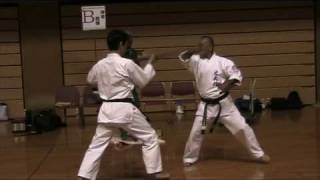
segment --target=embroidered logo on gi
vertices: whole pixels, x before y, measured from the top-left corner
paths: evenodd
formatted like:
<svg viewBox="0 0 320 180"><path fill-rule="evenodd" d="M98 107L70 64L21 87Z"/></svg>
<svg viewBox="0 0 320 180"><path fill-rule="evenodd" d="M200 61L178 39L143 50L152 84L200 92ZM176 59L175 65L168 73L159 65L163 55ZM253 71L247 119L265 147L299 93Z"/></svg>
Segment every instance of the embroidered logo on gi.
<svg viewBox="0 0 320 180"><path fill-rule="evenodd" d="M218 82L218 71L215 71L213 77L213 86L216 86Z"/></svg>

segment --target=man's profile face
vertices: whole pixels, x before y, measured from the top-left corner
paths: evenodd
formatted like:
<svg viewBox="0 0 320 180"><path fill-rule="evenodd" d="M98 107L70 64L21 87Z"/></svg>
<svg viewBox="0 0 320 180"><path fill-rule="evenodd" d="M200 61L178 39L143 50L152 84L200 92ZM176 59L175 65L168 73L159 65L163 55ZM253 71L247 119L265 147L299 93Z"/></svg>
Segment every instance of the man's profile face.
<svg viewBox="0 0 320 180"><path fill-rule="evenodd" d="M123 56L124 56L126 51L127 51L127 49L131 47L132 41L128 40L128 41L123 42L125 43L121 42L120 43L119 49L120 51L120 55Z"/></svg>
<svg viewBox="0 0 320 180"><path fill-rule="evenodd" d="M128 48L132 48L133 40L132 36L130 36L128 40Z"/></svg>

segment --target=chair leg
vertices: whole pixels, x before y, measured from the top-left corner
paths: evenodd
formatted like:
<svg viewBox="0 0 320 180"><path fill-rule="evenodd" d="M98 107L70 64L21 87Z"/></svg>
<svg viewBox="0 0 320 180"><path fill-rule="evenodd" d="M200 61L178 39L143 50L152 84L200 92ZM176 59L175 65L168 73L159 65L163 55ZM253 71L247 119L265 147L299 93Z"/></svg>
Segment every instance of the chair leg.
<svg viewBox="0 0 320 180"><path fill-rule="evenodd" d="M63 121L67 127L67 116L66 113L67 115L66 109L67 108L63 108Z"/></svg>
<svg viewBox="0 0 320 180"><path fill-rule="evenodd" d="M81 127L85 127L85 122L83 108L81 105L79 108L78 106L78 114L77 114L79 122Z"/></svg>
<svg viewBox="0 0 320 180"><path fill-rule="evenodd" d="M56 112L61 119L62 122L66 124L66 113L65 108L56 108Z"/></svg>

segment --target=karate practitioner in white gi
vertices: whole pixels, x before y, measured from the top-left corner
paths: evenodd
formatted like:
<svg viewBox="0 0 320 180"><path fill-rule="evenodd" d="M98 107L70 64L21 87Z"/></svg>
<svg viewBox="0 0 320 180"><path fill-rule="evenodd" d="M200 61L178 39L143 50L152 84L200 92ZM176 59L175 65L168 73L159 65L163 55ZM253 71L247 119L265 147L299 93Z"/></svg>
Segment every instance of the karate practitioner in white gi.
<svg viewBox="0 0 320 180"><path fill-rule="evenodd" d="M108 146L113 135L112 129L122 128L137 139L142 141L142 146L143 158L145 165L146 171L149 177L157 179L167 179L171 176L163 171L160 149L157 135L155 131L146 120L145 116L141 113L139 109L132 104L133 97L132 92L134 87L143 88L155 75L155 71L151 63L156 58L152 55L143 70L131 60L122 57L129 46L129 36L127 32L120 30L112 30L108 35L107 40L108 46L111 52L106 57L95 64L90 71L87 78L88 83L97 85L100 97L104 101L98 114L98 123L95 134L86 152L79 170L78 175L81 180L95 180L98 173L101 159L104 152Z"/></svg>
<svg viewBox="0 0 320 180"><path fill-rule="evenodd" d="M194 50L188 50L180 53L179 58L188 69L194 74L197 87L202 100L199 104L195 117L194 123L184 151L183 161L185 166L189 166L193 164L198 160L201 147L205 132L211 127L212 123L217 122L221 123L236 137L239 142L245 146L250 154L257 162L266 163L270 162L270 157L264 153L258 142L252 129L247 124L235 105L231 97L228 93L231 88L240 84L242 80L242 76L240 71L231 60L221 57L214 53L214 40L209 36L203 36L200 40L198 47ZM207 103L207 111L205 111L206 107L205 100ZM219 106L221 107L220 112L219 111ZM218 115L219 119L215 119Z"/></svg>

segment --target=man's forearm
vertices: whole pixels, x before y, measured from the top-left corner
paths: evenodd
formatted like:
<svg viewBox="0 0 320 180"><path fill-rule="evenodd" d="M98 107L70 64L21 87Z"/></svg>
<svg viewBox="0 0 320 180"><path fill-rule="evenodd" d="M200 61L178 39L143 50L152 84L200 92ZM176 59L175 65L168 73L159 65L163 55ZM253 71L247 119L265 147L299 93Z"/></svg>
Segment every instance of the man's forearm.
<svg viewBox="0 0 320 180"><path fill-rule="evenodd" d="M187 59L192 58L190 57L196 53L196 50L188 50L184 52L181 56L182 59Z"/></svg>
<svg viewBox="0 0 320 180"><path fill-rule="evenodd" d="M224 85L220 88L222 91L223 92L227 92L231 90L235 85L236 87L236 85L239 81L235 79L229 79L231 80L227 80L222 84Z"/></svg>
<svg viewBox="0 0 320 180"><path fill-rule="evenodd" d="M227 81L228 83L228 90L229 90L236 86L236 85L239 81L235 79L232 79Z"/></svg>

